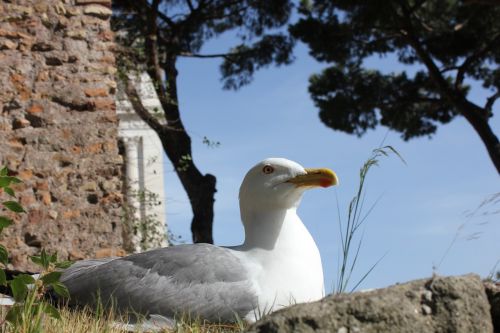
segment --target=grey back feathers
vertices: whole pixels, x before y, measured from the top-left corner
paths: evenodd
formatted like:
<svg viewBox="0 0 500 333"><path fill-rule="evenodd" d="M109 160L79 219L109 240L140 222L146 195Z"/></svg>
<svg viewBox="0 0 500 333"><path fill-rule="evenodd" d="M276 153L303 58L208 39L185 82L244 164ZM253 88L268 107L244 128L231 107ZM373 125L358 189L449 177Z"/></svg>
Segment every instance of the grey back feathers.
<svg viewBox="0 0 500 333"><path fill-rule="evenodd" d="M213 321L234 321L237 315L242 318L257 307L257 297L248 278L246 271L237 257L232 254L231 250L207 244L195 244L193 245L181 245L135 254L121 258L112 258L77 262L63 273L61 280L68 288L71 296L70 304L97 306L98 299L105 305L112 304L120 312L130 311L147 315L158 314L170 318L185 314Z"/></svg>

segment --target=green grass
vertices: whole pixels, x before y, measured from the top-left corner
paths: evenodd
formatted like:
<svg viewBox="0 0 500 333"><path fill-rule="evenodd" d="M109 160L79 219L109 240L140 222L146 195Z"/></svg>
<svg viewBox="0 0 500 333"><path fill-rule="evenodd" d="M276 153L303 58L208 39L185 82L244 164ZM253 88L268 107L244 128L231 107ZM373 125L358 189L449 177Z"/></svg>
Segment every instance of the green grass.
<svg viewBox="0 0 500 333"><path fill-rule="evenodd" d="M377 203L378 199L372 204L366 212L364 211L365 195L365 184L369 170L375 166L378 166L380 158L389 156L389 152L399 157L404 164L405 162L401 155L391 146L385 146L372 151L370 158L364 163L359 172L359 183L355 194L348 205L347 214L347 220L343 222L338 201L337 205L340 237L341 241L341 257L339 261L338 277L334 289L334 293L342 293L350 290L352 292L361 284L383 258L383 256L375 262L353 286L349 288L354 270L357 265L363 239L363 234L358 236L361 227Z"/></svg>
<svg viewBox="0 0 500 333"><path fill-rule="evenodd" d="M40 313L32 317L33 322L26 322L14 325L5 321L5 316L7 312L7 307L0 307L0 316L1 320L0 333L33 333L37 332L50 333L120 333L125 332L118 323L119 317L108 311L92 311L87 308L79 310L71 310L67 308L59 309L60 319L53 318L43 313ZM239 333L244 331L246 325L241 321L235 324L217 324L204 322L200 320L191 320L185 318L178 321L173 329L166 329L159 332L186 333ZM33 324L36 320L40 325L36 327Z"/></svg>

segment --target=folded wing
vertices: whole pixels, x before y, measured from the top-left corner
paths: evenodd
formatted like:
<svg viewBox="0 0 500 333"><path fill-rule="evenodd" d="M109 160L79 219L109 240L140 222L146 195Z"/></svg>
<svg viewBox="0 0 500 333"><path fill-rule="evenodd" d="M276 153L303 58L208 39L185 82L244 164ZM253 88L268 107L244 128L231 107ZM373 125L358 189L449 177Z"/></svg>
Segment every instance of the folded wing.
<svg viewBox="0 0 500 333"><path fill-rule="evenodd" d="M241 319L256 308L257 297L248 278L247 271L238 258L232 254L232 250L207 244L195 244L193 245L182 245L154 250L121 258L112 258L97 260L85 260L75 264L63 273L61 280L68 288L71 296L70 300L71 304L96 306L97 301L107 306L111 304L120 312L131 311L146 315L157 314L170 318L181 315L199 316L212 321L234 321L237 314Z"/></svg>

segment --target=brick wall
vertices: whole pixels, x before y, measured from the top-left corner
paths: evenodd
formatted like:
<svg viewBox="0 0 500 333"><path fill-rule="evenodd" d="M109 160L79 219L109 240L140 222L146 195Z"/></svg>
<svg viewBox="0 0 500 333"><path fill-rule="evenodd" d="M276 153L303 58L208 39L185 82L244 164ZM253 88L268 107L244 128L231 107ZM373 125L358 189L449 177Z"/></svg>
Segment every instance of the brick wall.
<svg viewBox="0 0 500 333"><path fill-rule="evenodd" d="M10 250L12 266L19 269L30 268L26 256L38 253L42 248L57 252L61 258L78 259L86 257L99 257L122 253L121 202L121 157L118 153L117 140L117 121L114 97L116 86L114 79L115 67L113 36L109 26L111 0L0 0L0 165L6 165L12 175L16 175L25 182L15 188L27 213L15 218L15 225L4 230L0 240Z"/></svg>

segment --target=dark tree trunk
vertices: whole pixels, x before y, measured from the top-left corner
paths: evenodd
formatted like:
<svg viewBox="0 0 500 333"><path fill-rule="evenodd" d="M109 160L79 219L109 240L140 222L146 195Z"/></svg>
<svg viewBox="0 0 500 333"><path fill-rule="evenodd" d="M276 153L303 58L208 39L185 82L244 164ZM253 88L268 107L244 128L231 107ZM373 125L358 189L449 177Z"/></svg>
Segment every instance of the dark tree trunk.
<svg viewBox="0 0 500 333"><path fill-rule="evenodd" d="M498 173L500 174L500 141L491 128L488 123L487 111L468 101L464 98L456 97L457 101L454 103L463 115L472 126L480 137L484 144L492 161L496 168Z"/></svg>
<svg viewBox="0 0 500 333"><path fill-rule="evenodd" d="M133 82L127 82L126 87L126 93L136 113L156 131L162 143L165 153L173 165L178 176L188 196L192 208L193 216L191 227L193 242L198 243L213 243L212 229L214 213L213 212L214 197L216 190L216 177L210 174L203 175L196 166L193 161L191 154L191 139L184 129L180 118L176 121L171 121L172 125L159 123L148 111L142 104L139 96Z"/></svg>
<svg viewBox="0 0 500 333"><path fill-rule="evenodd" d="M196 166L192 157L191 140L185 129L180 116L177 89L177 75L176 64L177 56L173 54L162 54L162 63L159 56L157 41L158 32L157 17L160 0L153 0L149 14L148 27L148 34L145 41L145 46L147 61L147 72L151 78L162 107L166 123L159 121L145 108L141 101L133 82L128 81L126 76L126 93L135 111L158 135L162 143L165 153L173 165L178 176L189 198L193 213L191 228L194 243L213 243L212 229L214 213L213 211L214 197L216 190L216 177L210 174L203 175ZM175 40L170 42L175 45Z"/></svg>
<svg viewBox="0 0 500 333"><path fill-rule="evenodd" d="M433 82L439 90L443 100L449 103L453 106L462 114L475 130L482 140L495 167L500 174L500 143L498 138L489 125L488 121L489 117L489 113L486 108L482 108L471 102L465 97L458 84L453 87L449 83L443 76L440 70L415 33L412 23L412 14L405 1L401 7L404 16L401 24L407 28L401 36L406 39L413 48L420 59L427 69ZM459 70L457 74L462 76L462 78L457 78L456 82L462 82L464 73Z"/></svg>
<svg viewBox="0 0 500 333"><path fill-rule="evenodd" d="M174 166L178 176L189 198L193 214L193 218L191 224L192 238L194 243L213 243L212 229L214 213L213 211L214 197L216 190L216 180L215 176L208 174L204 175L198 170L191 157L191 140L185 131L181 131L165 128L160 136L166 154Z"/></svg>

